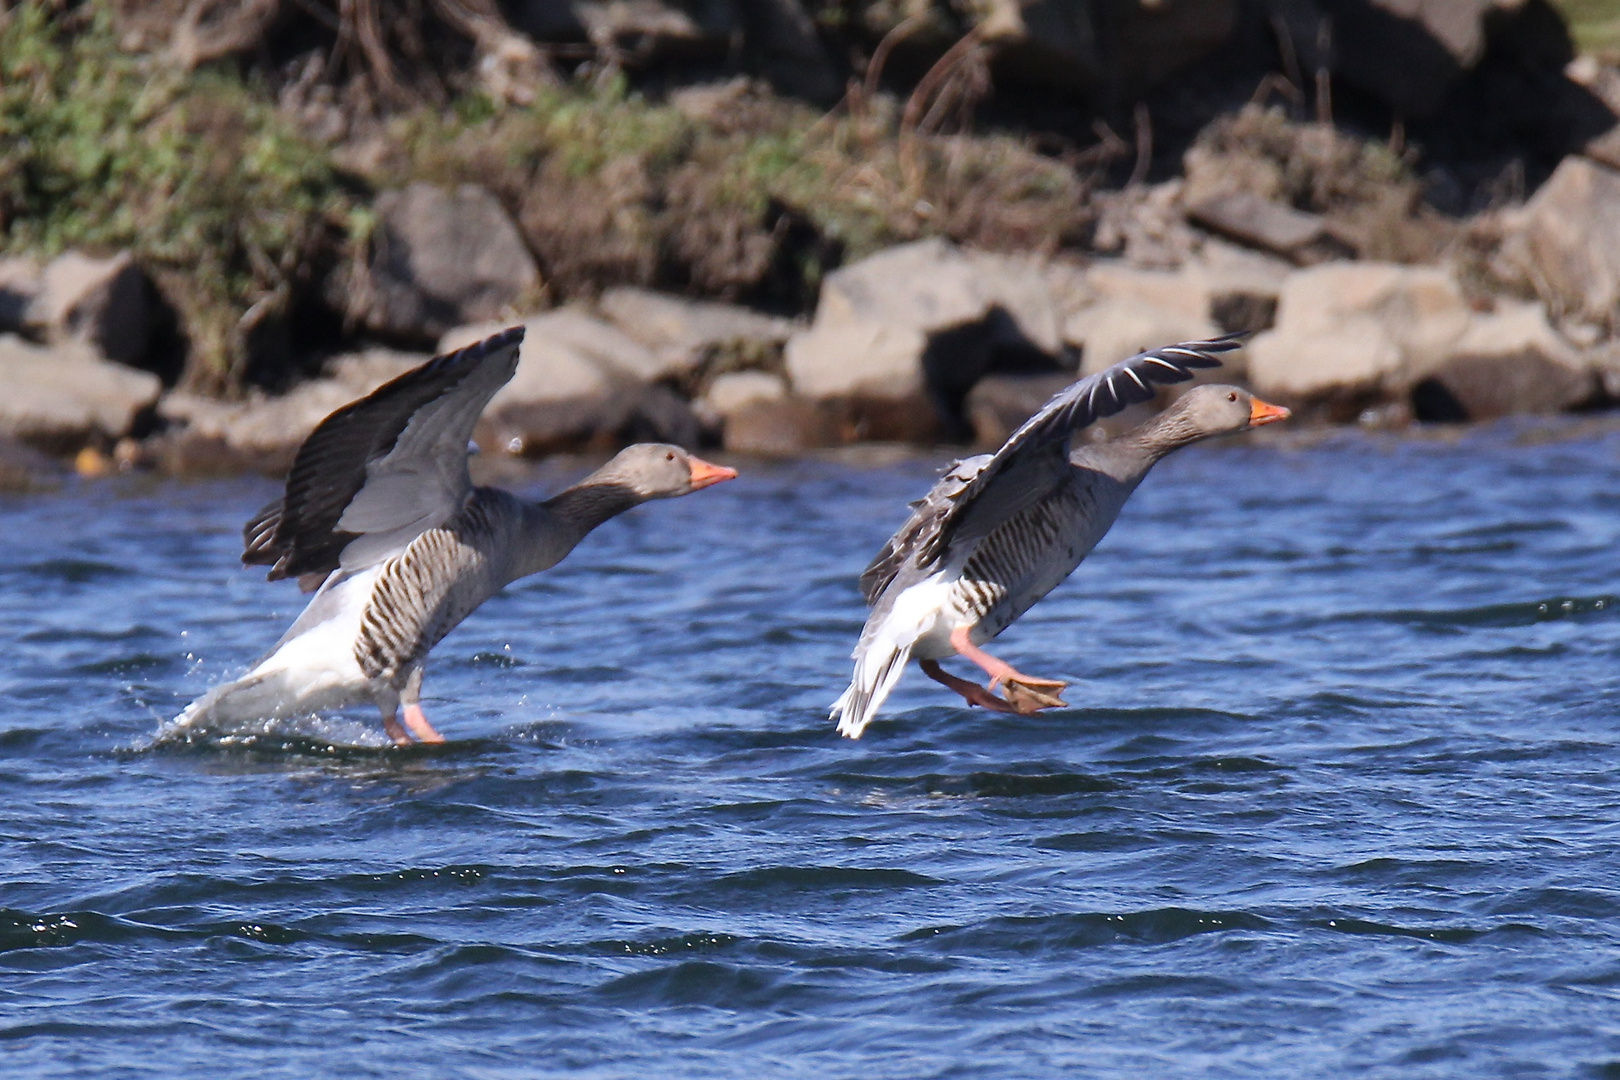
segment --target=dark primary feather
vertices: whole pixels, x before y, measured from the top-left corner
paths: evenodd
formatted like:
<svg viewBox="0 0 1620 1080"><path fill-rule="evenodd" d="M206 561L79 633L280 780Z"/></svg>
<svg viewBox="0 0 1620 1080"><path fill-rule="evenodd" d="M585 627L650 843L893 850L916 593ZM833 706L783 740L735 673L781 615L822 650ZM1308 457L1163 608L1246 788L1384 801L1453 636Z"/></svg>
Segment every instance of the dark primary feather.
<svg viewBox="0 0 1620 1080"><path fill-rule="evenodd" d="M432 360L380 387L371 394L332 413L305 439L297 454L282 498L264 507L244 529L244 565L272 565L268 579L327 573L339 567L342 551L358 534L336 530L340 517L366 482L368 463L389 453L417 410L447 394L486 363L505 364L505 377L491 384L490 395L514 373L525 328L519 326Z"/></svg>
<svg viewBox="0 0 1620 1080"><path fill-rule="evenodd" d="M996 453L962 461L945 475L918 505L912 516L887 543L860 578L867 603L874 604L909 559L922 568L938 562L967 523L978 517L990 529L1044 495L1062 477L1072 435L1090 424L1154 397L1157 386L1191 380L1194 369L1220 366L1219 354L1239 348L1245 335L1235 334L1205 341L1188 342L1146 351L1083 379L1060 391L1013 433Z"/></svg>

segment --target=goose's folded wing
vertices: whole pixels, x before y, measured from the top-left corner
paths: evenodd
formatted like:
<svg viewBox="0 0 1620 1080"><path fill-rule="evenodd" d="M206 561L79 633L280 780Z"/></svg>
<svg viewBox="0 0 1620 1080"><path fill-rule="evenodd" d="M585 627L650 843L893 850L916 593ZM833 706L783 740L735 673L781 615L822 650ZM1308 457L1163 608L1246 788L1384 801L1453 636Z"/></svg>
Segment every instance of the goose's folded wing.
<svg viewBox="0 0 1620 1080"><path fill-rule="evenodd" d="M874 605L916 549L920 539L937 531L939 521L953 512L956 502L981 470L991 462L993 455L984 454L954 462L923 498L911 504L913 514L888 541L862 574L860 581L862 592L868 605Z"/></svg>
<svg viewBox="0 0 1620 1080"><path fill-rule="evenodd" d="M861 579L869 603L873 603L909 560L924 568L939 562L954 542L982 537L1045 495L1063 479L1072 435L1090 424L1154 397L1157 386L1191 380L1195 369L1219 366L1218 354L1241 347L1242 334L1148 350L1081 380L1059 392L1012 434L998 452L961 462L942 478L920 503L904 526L890 539Z"/></svg>
<svg viewBox="0 0 1620 1080"><path fill-rule="evenodd" d="M244 564L271 566L268 579L325 574L340 567L361 568L404 549L417 535L446 521L459 510L472 486L466 461L473 426L491 398L515 373L524 330L516 327L424 364L328 416L300 445L282 498L266 506L244 529Z"/></svg>

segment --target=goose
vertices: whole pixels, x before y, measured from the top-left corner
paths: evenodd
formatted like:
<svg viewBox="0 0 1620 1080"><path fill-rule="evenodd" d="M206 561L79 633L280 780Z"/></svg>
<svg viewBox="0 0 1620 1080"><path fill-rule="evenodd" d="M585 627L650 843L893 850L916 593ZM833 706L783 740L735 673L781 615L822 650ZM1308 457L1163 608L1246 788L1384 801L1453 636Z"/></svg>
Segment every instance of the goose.
<svg viewBox="0 0 1620 1080"><path fill-rule="evenodd" d="M367 701L375 704L393 744L445 741L423 713L420 698L425 659L432 648L474 610L510 582L555 566L594 528L645 501L684 495L735 477L735 470L704 461L671 444L633 444L577 484L542 502L527 501L500 489L472 486L468 465L473 427L493 395L514 376L525 330L518 326L414 369L326 417L299 447L282 496L264 507L244 528L243 564L269 567L268 580L295 579L314 596L269 654L241 678L213 689L182 711L171 730L300 716Z"/></svg>
<svg viewBox="0 0 1620 1080"><path fill-rule="evenodd" d="M1108 531L1128 498L1156 462L1181 446L1285 419L1291 413L1231 385L1205 384L1189 390L1158 415L1115 439L1071 449L1071 436L1088 425L1155 396L1157 385L1191 380L1196 369L1220 366L1219 354L1241 347L1242 334L1148 350L1081 380L1056 394L994 452L958 461L942 475L863 573L859 583L871 611L853 655L851 684L830 710L840 735L859 738L914 657L926 675L961 695L969 706L1025 715L1066 704L1060 696L1068 683L1025 675L982 648L1072 573ZM939 662L954 655L975 663L991 678L984 687L947 672Z"/></svg>

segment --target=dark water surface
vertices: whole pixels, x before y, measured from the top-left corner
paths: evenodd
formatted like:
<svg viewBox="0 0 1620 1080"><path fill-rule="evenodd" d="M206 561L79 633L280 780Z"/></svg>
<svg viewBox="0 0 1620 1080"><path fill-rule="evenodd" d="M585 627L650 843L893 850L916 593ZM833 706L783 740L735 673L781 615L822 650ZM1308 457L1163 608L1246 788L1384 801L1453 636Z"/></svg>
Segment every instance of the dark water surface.
<svg viewBox="0 0 1620 1080"><path fill-rule="evenodd" d="M998 642L1000 653L1033 674L1072 678L1071 708L1020 720L968 710L913 671L861 743L837 739L827 718L863 617L853 580L939 463L754 465L740 481L611 522L560 567L498 596L438 648L429 669L426 707L451 744L402 752L362 747L377 731L368 708L287 734L152 748L159 722L266 650L300 606L296 591L236 568L239 524L274 491L265 481L195 484L116 482L0 501L0 1073L7 1077L789 1077L1620 1076L1620 582L1620 435L1565 425L1492 429L1452 439L1236 442L1184 452L1151 477L1092 560Z"/></svg>

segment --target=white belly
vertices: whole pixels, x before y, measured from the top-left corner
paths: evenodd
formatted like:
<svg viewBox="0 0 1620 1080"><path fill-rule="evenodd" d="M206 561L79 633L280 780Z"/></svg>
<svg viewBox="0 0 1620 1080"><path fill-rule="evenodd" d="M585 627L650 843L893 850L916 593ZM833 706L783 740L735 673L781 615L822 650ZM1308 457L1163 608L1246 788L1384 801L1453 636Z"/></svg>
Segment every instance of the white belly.
<svg viewBox="0 0 1620 1080"><path fill-rule="evenodd" d="M176 719L176 724L237 723L303 716L372 699L375 687L362 671L354 650L362 616L381 568L371 568L342 580L318 593L268 656L240 679L217 687L195 701Z"/></svg>

